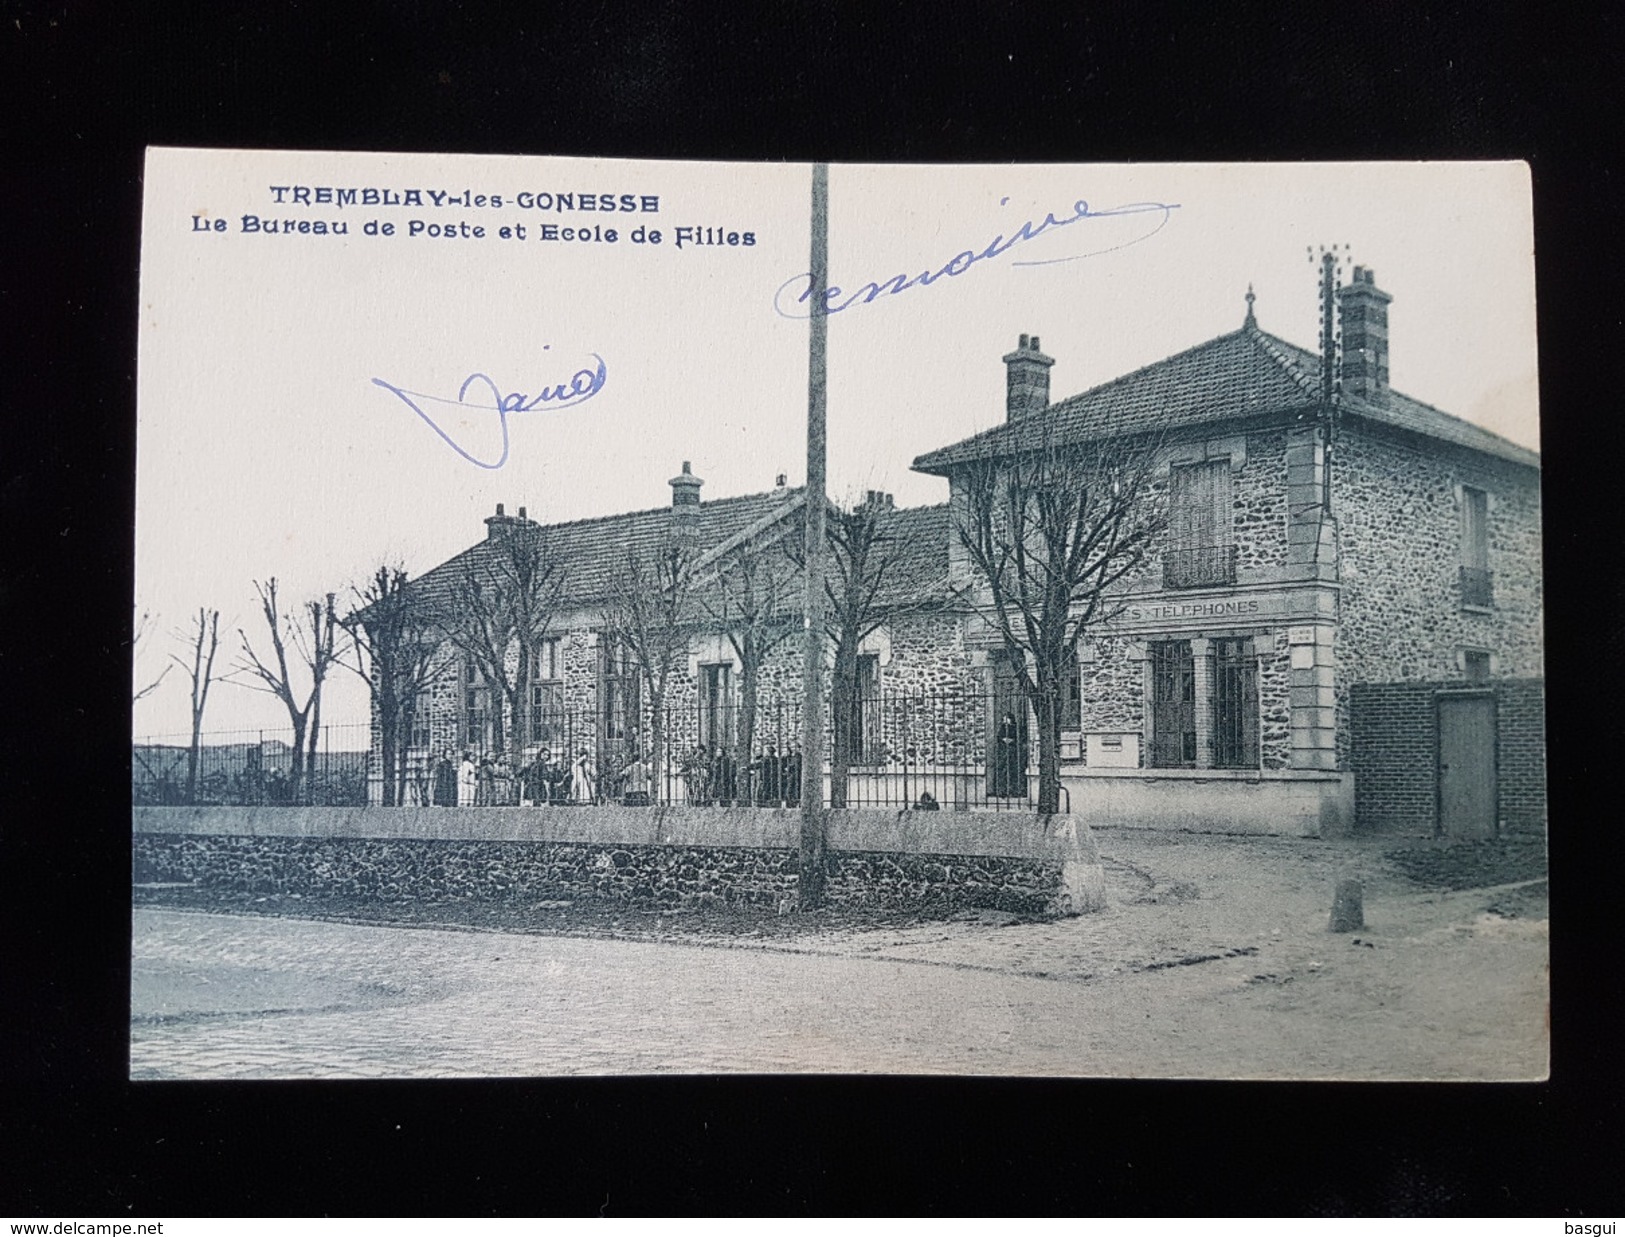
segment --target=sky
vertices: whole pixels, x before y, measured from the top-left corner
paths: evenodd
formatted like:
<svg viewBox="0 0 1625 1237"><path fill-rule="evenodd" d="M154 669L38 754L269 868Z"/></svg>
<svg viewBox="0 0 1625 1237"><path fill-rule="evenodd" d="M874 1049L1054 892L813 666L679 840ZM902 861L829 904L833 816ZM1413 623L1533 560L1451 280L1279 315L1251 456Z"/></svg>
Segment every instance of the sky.
<svg viewBox="0 0 1625 1237"><path fill-rule="evenodd" d="M201 605L221 610L221 668L239 663L240 630L264 643L253 582L275 576L290 603L332 591L342 600L383 561L419 574L476 541L498 502L548 523L666 505L684 460L704 482L704 500L805 480L808 324L796 302L809 266L810 166L470 156L151 150L143 227L138 395L136 615L153 616L136 654L136 685L151 681L185 642L178 633ZM1041 337L1056 401L1241 326L1250 284L1260 327L1307 349L1316 346L1318 247L1336 244L1390 293L1390 383L1399 390L1538 450L1533 242L1528 171L1521 163L836 166L829 173L830 281L851 304L829 318L829 491L837 500L885 489L904 507L946 501L945 481L910 471L913 458L1003 420L1005 355L1023 333ZM287 722L275 699L230 680L211 689L206 730L271 729ZM188 678L175 669L133 709L137 736L185 734L190 724ZM323 700L325 718L364 723L366 687L342 673ZM591 193L634 210L558 211L555 195ZM857 289L926 271L937 277L865 303ZM347 235L266 231L265 222L348 224ZM563 229L616 229L618 240L563 238ZM382 195L417 188L423 204L387 204ZM321 188L358 190L353 201L319 201Z"/></svg>

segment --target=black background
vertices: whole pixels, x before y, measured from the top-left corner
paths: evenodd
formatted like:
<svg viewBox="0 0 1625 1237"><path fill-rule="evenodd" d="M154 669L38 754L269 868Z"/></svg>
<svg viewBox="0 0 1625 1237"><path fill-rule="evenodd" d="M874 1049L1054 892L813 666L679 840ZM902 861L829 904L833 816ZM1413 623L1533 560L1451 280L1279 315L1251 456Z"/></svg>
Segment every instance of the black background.
<svg viewBox="0 0 1625 1237"><path fill-rule="evenodd" d="M396 3L178 7L6 4L0 29L3 481L0 806L4 891L0 1215L52 1218L310 1214L797 1213L1604 1215L1620 1205L1618 808L1587 793L1617 763L1625 591L1619 571L1620 335L1616 116L1621 22L1587 6L1338 4L1320 10L1081 3L1063 11L988 4L973 18L929 8L763 3L746 23L699 6L448 6ZM132 547L136 293L143 147L148 144L571 154L631 157L907 161L1527 158L1533 169L1537 228L1548 605L1554 1021L1551 1083L1498 1087L779 1078L368 1084L128 1084L128 656Z"/></svg>

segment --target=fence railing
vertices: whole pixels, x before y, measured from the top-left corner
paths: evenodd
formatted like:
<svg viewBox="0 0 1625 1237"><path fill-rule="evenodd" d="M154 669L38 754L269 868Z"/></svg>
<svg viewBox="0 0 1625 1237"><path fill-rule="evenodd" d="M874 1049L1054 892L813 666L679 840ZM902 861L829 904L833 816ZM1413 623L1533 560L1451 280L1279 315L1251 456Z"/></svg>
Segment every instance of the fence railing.
<svg viewBox="0 0 1625 1237"><path fill-rule="evenodd" d="M132 799L136 805L362 805L368 802L369 773L378 760L372 750L372 729L367 725L320 726L313 747L307 734L297 755L294 750L291 731L219 731L202 734L194 769L190 735L165 735L135 740L132 749Z"/></svg>
<svg viewBox="0 0 1625 1237"><path fill-rule="evenodd" d="M1163 578L1165 587L1173 589L1234 584L1236 577L1237 547L1232 545L1193 547L1172 547L1165 550L1163 557Z"/></svg>
<svg viewBox="0 0 1625 1237"><path fill-rule="evenodd" d="M1030 810L1036 791L1037 736L1015 718L1026 709L974 693L880 693L857 699L840 734L848 756L843 796L832 783L832 759L812 778L804 766L799 700L775 696L759 699L753 719L738 700L665 709L658 748L650 709L635 718L606 718L591 708L544 709L529 713L517 752L511 734L497 735L488 720L445 719L446 734L423 725L386 773L377 731L369 726L323 726L314 747L296 761L287 732L210 732L203 735L192 775L190 735L140 739L133 745L132 794L135 804L302 805L542 806L602 803L668 803L703 807L796 806L815 786L825 804L929 810ZM826 716L824 750L833 754L836 733Z"/></svg>

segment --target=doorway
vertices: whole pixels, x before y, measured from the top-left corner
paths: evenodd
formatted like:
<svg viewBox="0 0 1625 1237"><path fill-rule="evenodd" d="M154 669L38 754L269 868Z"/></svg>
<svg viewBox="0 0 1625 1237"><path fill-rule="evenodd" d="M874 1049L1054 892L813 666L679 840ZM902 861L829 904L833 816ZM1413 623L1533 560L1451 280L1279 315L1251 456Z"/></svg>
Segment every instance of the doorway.
<svg viewBox="0 0 1625 1237"><path fill-rule="evenodd" d="M1496 700L1492 692L1452 693L1437 695L1437 726L1438 830L1443 836L1465 838L1494 837L1497 832L1498 795L1496 758L1497 736Z"/></svg>
<svg viewBox="0 0 1625 1237"><path fill-rule="evenodd" d="M993 746L988 793L993 798L1026 798L1029 792L1028 765L1028 703L1020 683L1018 671L1007 651L1002 650L992 658L992 683L993 689L992 732Z"/></svg>

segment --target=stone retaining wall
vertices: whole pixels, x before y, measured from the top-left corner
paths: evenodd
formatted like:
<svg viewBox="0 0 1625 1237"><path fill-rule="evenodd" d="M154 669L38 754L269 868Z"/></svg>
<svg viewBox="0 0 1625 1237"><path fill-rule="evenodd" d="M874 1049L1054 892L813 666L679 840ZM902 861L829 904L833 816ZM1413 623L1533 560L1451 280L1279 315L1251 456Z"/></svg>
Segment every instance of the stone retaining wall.
<svg viewBox="0 0 1625 1237"><path fill-rule="evenodd" d="M394 900L610 900L634 906L780 908L796 891L798 813L792 811L592 808L536 809L134 808L134 878L137 883L185 883L240 892L340 896ZM826 898L836 906L894 910L985 907L1033 914L1093 911L1104 904L1104 874L1087 828L1065 816L1042 822L1032 816L844 811L830 813Z"/></svg>

